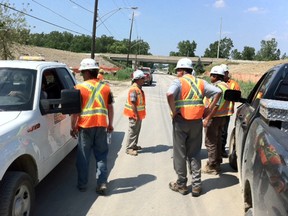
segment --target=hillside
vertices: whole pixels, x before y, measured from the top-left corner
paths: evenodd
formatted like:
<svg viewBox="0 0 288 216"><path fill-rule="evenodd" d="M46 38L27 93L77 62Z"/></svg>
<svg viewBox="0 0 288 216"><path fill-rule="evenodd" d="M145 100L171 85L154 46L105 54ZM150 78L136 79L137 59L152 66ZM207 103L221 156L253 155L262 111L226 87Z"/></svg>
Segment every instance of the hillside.
<svg viewBox="0 0 288 216"><path fill-rule="evenodd" d="M57 61L62 62L66 64L70 67L78 67L80 63L83 58L89 58L91 54L87 53L77 53L47 48L39 47L26 46L22 46L17 49L19 51L15 51L15 56L19 56L24 54L33 55L40 55L44 56L47 61ZM286 62L283 60L278 61L260 62L252 62L248 63L244 61L232 62L226 62L229 66L232 77L239 80L256 82L260 77L264 73L269 69L274 66L281 63ZM116 66L106 61L100 56L96 55L96 59L99 64L104 66L111 67Z"/></svg>

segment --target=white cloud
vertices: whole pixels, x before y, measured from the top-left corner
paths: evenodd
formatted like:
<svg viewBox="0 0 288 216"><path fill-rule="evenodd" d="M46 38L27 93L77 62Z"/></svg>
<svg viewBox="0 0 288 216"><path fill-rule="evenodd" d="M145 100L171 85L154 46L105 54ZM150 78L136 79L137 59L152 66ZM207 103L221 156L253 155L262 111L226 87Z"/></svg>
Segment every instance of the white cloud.
<svg viewBox="0 0 288 216"><path fill-rule="evenodd" d="M222 8L225 7L225 1L223 0L216 0L214 4L214 7L218 8Z"/></svg>
<svg viewBox="0 0 288 216"><path fill-rule="evenodd" d="M245 12L250 13L266 13L266 12L264 8L260 8L255 6L255 7L248 8Z"/></svg>
<svg viewBox="0 0 288 216"><path fill-rule="evenodd" d="M276 32L272 32L268 34L264 37L264 40L272 40L270 39L275 38L276 40L277 36L277 32L275 31Z"/></svg>

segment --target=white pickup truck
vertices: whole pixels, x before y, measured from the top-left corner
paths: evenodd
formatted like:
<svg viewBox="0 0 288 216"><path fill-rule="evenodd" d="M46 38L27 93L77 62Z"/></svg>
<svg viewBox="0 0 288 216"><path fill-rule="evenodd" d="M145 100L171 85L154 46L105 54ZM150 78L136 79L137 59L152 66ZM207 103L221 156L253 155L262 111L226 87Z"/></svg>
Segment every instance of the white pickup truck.
<svg viewBox="0 0 288 216"><path fill-rule="evenodd" d="M24 61L15 60L11 61L0 61L0 216L6 216L31 215L32 213L35 200L34 186L46 176L76 145L76 140L70 136L70 114L80 112L80 92L72 87L76 84L76 80L66 65L61 63L40 61Z"/></svg>

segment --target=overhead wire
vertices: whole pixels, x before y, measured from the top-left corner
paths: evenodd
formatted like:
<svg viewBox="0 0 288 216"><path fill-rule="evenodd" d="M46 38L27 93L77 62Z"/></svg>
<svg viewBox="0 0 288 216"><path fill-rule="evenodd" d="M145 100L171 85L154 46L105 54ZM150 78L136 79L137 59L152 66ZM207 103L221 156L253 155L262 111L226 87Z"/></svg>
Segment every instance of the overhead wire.
<svg viewBox="0 0 288 216"><path fill-rule="evenodd" d="M17 11L17 12L33 18L46 23L62 29L78 34L82 35L83 33L78 32L62 26L55 24L45 20L29 14L22 11L18 10L17 9L2 3L0 3L0 5L1 5L12 10Z"/></svg>
<svg viewBox="0 0 288 216"><path fill-rule="evenodd" d="M57 15L71 23L77 26L90 33L91 35L91 31L86 29L74 22L68 19L60 14L56 13L55 11L40 3L35 0L32 0L32 1L46 9Z"/></svg>

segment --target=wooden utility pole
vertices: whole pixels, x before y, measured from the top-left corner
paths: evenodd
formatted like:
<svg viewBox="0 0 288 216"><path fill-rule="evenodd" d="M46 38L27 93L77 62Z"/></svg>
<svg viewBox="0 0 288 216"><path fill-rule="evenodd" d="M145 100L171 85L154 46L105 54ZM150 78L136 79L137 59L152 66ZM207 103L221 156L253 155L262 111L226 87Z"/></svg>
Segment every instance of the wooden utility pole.
<svg viewBox="0 0 288 216"><path fill-rule="evenodd" d="M93 21L92 39L91 54L91 59L94 59L95 57L95 52L96 36L96 28L97 24L98 10L98 0L95 0L94 14Z"/></svg>

